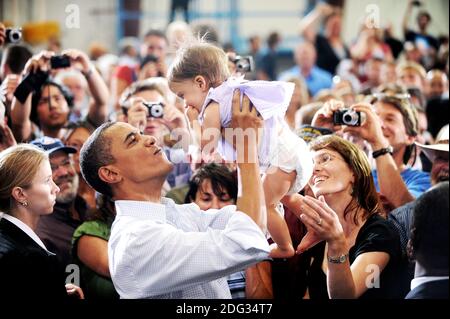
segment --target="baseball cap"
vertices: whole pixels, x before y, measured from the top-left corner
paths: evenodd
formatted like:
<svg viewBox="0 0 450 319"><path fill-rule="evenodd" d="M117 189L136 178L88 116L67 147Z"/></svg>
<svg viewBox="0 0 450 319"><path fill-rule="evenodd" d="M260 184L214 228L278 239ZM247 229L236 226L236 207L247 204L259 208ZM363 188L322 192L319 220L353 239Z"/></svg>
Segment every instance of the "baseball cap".
<svg viewBox="0 0 450 319"><path fill-rule="evenodd" d="M422 150L429 159L433 162L435 158L439 155L448 158L449 148L449 126L448 124L441 128L436 138L435 144L428 145L422 144L416 142L415 144Z"/></svg>
<svg viewBox="0 0 450 319"><path fill-rule="evenodd" d="M46 152L49 155L57 151L63 151L67 153L67 154L76 153L77 151L75 148L71 147L65 146L60 139L45 136L34 140L29 143L40 148Z"/></svg>
<svg viewBox="0 0 450 319"><path fill-rule="evenodd" d="M311 141L320 136L325 135L333 134L333 131L329 129L320 127L316 127L309 125L305 124L296 130L296 134L301 138L307 143L311 142Z"/></svg>

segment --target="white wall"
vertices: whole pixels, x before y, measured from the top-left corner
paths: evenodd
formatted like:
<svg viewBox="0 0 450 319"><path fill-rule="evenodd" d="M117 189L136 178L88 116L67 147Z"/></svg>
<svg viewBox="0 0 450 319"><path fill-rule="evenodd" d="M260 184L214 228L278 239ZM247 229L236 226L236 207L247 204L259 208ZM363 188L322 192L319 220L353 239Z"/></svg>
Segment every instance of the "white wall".
<svg viewBox="0 0 450 319"><path fill-rule="evenodd" d="M3 14L18 25L30 19L35 21L54 20L59 22L62 30L62 41L64 47L76 47L86 50L91 42L95 40L102 42L110 49L115 49L117 44L117 1L113 0L5 0ZM239 35L244 38L254 34L258 34L265 38L271 31L279 31L285 40L283 47L292 47L298 40L297 34L298 24L306 0L237 0L240 11L244 15L239 18L238 29ZM345 17L343 35L346 41L350 42L356 36L360 23L365 17L367 5L374 4L379 5L381 24L392 22L397 36L401 37L401 22L408 0L346 0ZM170 0L141 0L145 18L141 22L141 34L152 27L162 28L166 27ZM433 18L433 22L430 31L435 34L448 33L449 19L449 0L428 0L424 1ZM227 12L231 0L192 0L192 9L205 13ZM77 4L80 11L80 29L71 29L66 27L65 20L69 14L64 11L69 4ZM228 19L218 19L206 18L201 21L214 24L219 32L222 42L230 41L230 25ZM414 14L410 21L410 25L415 25Z"/></svg>

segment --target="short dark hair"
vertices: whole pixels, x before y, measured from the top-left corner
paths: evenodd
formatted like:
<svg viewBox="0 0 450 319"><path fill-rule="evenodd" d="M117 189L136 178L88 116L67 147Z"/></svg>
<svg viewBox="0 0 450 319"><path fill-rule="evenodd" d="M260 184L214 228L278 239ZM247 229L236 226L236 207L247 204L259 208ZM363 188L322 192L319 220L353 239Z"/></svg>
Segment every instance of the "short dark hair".
<svg viewBox="0 0 450 319"><path fill-rule="evenodd" d="M105 136L105 131L115 124L114 122L106 122L95 130L84 144L80 152L80 165L82 176L89 185L98 192L106 196L113 197L112 189L109 184L100 179L98 172L101 167L114 163L115 160L110 151L112 142L112 140Z"/></svg>
<svg viewBox="0 0 450 319"><path fill-rule="evenodd" d="M205 180L210 180L213 191L215 195L220 196L223 191L227 191L228 195L236 202L237 198L237 177L235 173L230 170L225 166L214 163L210 163L203 166L199 168L197 172L193 175L189 183L189 189L187 194L185 198L185 203L189 203L196 200L196 194L199 188Z"/></svg>
<svg viewBox="0 0 450 319"><path fill-rule="evenodd" d="M449 253L449 181L440 183L417 199L413 209L414 217L409 246L412 250L413 257L423 266L429 269L448 269L449 265L448 257Z"/></svg>
<svg viewBox="0 0 450 319"><path fill-rule="evenodd" d="M418 12L417 17L417 21L423 16L425 16L428 20L428 22L431 22L432 20L432 18L429 12L425 10L422 10Z"/></svg>
<svg viewBox="0 0 450 319"><path fill-rule="evenodd" d="M57 88L61 93L64 97L70 109L72 109L74 102L74 97L70 90L64 85L49 79L32 95L32 106L30 116L30 120L34 122L36 125L40 126L37 111L37 107L41 98L44 88L48 86L53 86ZM70 111L68 118L69 120Z"/></svg>
<svg viewBox="0 0 450 319"><path fill-rule="evenodd" d="M20 74L23 70L27 62L32 56L32 52L26 47L22 45L11 45L6 48L3 57L5 59L5 63L13 74Z"/></svg>

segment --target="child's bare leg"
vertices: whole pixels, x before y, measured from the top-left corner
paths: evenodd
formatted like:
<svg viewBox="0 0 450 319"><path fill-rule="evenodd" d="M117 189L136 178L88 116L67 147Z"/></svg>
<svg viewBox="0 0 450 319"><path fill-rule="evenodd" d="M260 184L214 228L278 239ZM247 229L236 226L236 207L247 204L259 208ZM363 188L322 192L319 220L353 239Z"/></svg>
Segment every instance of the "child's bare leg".
<svg viewBox="0 0 450 319"><path fill-rule="evenodd" d="M277 212L276 207L277 205L284 196L288 192L296 177L296 172L287 173L278 168L272 167L270 173L266 175L263 181L263 186L265 197L267 213L267 221L268 229L275 244L272 247L270 256L274 258L286 258L294 255L294 250L287 225L283 217Z"/></svg>

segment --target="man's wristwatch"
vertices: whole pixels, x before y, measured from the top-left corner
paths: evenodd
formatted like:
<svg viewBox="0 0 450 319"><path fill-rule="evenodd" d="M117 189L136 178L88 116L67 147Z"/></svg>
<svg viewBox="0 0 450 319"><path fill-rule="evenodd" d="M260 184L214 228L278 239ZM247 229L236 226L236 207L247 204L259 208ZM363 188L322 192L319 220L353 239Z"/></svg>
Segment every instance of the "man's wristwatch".
<svg viewBox="0 0 450 319"><path fill-rule="evenodd" d="M349 255L348 254L344 254L337 257L333 257L327 256L328 262L337 264L341 264L346 262L348 258Z"/></svg>
<svg viewBox="0 0 450 319"><path fill-rule="evenodd" d="M372 152L372 156L374 159L378 157L389 153L390 154L392 155L393 153L393 147L389 145L388 147L377 150Z"/></svg>

